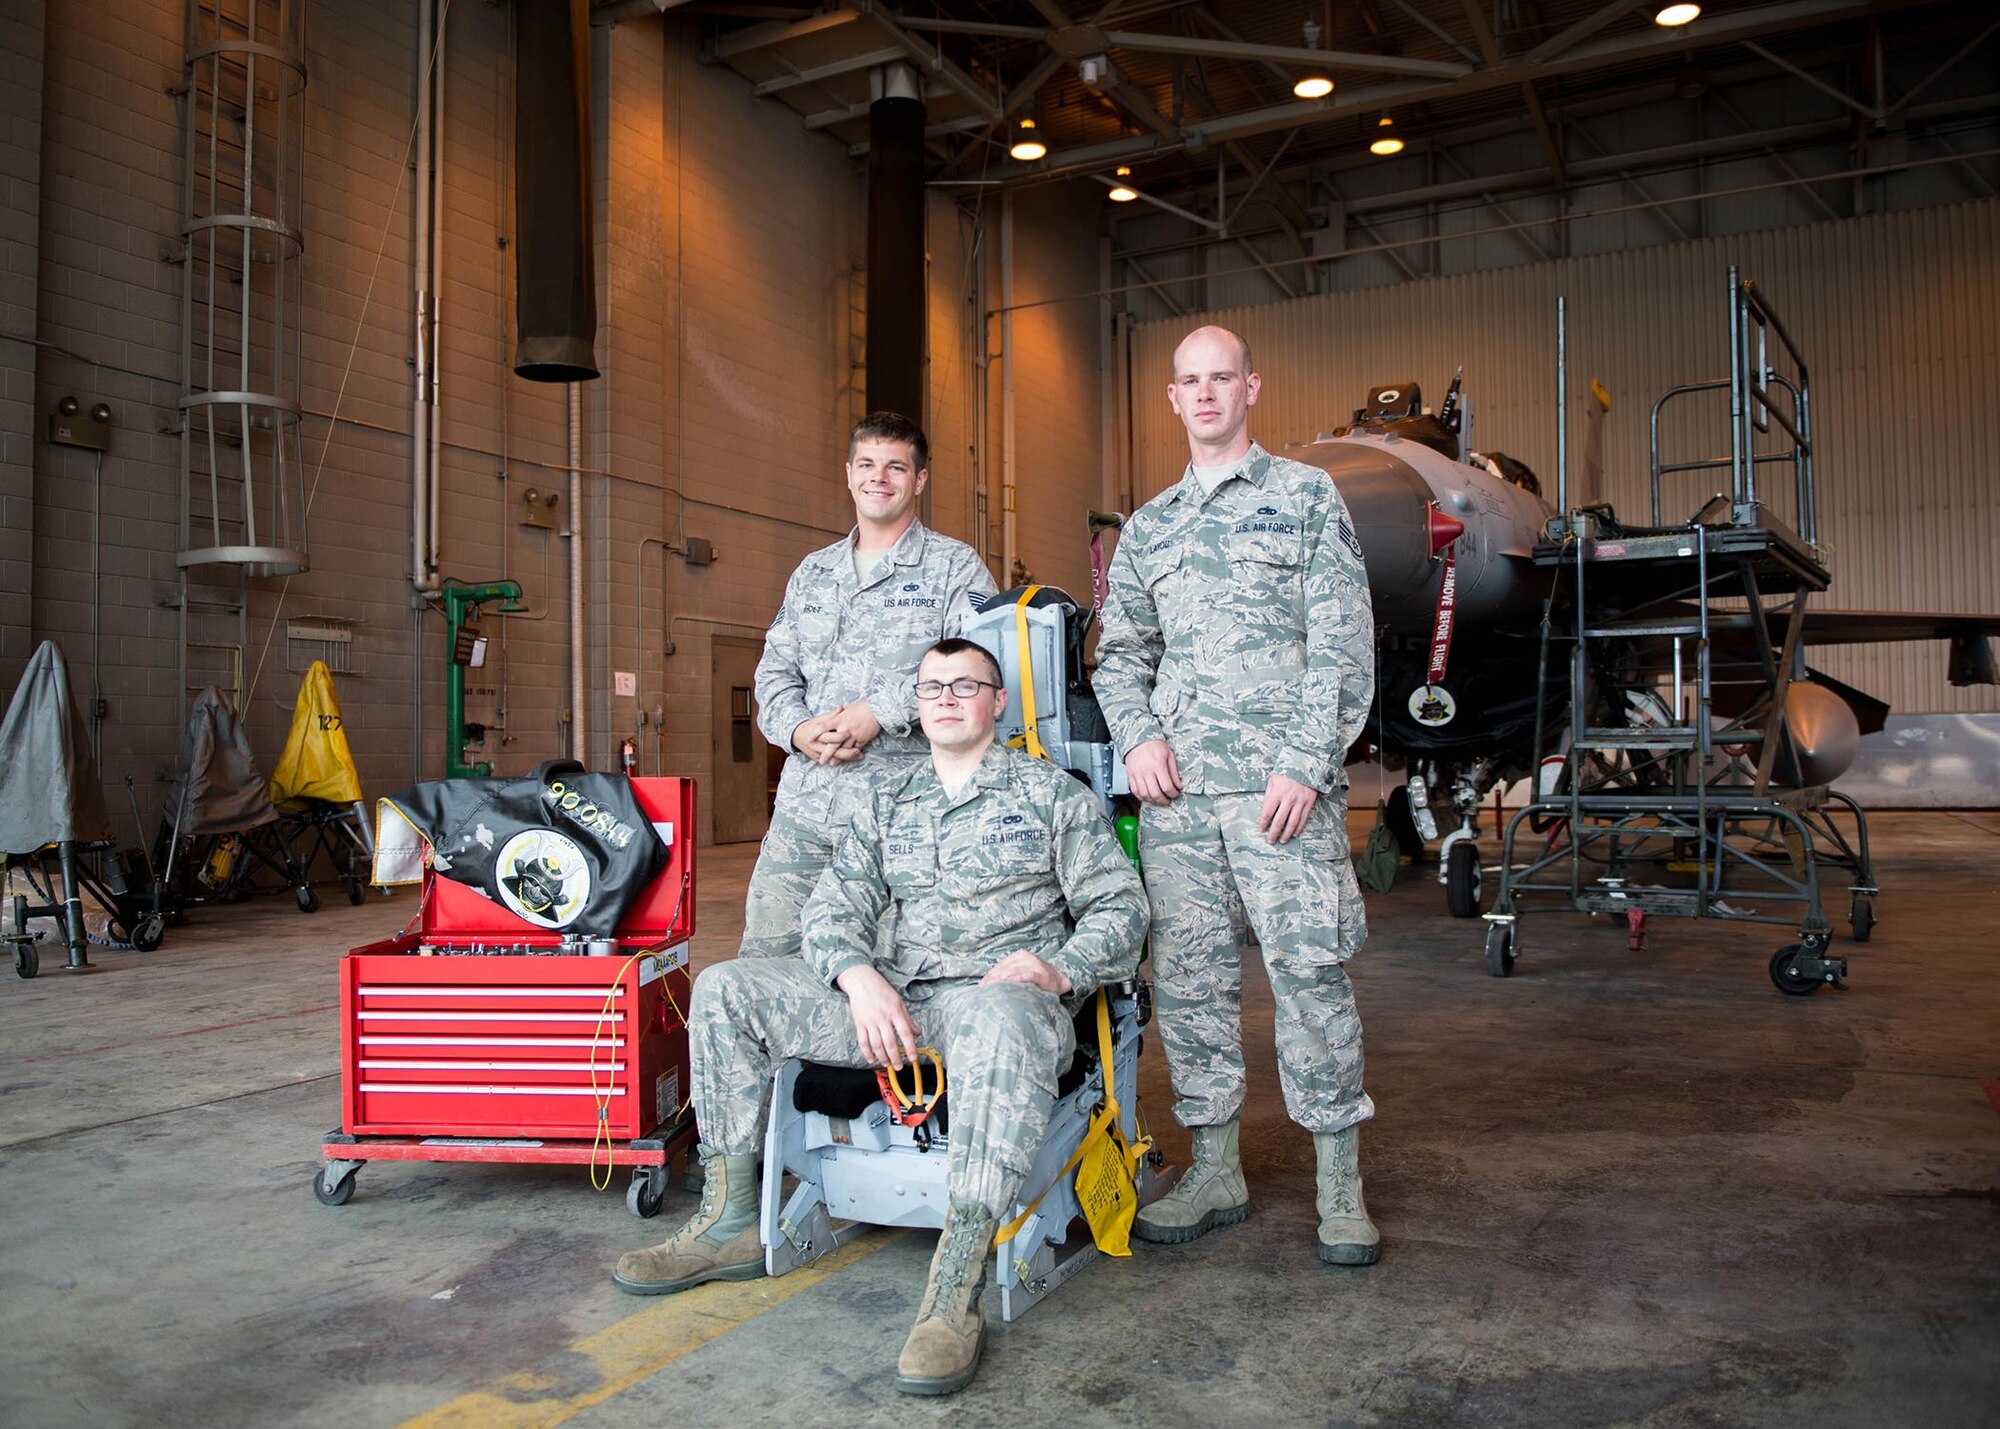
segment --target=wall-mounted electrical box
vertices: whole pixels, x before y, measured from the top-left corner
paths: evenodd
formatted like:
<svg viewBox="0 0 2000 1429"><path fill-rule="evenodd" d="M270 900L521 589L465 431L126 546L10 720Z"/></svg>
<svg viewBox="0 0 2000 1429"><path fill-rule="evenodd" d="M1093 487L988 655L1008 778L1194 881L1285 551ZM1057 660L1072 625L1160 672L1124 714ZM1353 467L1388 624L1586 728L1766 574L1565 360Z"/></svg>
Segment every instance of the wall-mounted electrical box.
<svg viewBox="0 0 2000 1429"><path fill-rule="evenodd" d="M108 405L99 402L85 415L76 397L70 396L62 399L56 412L50 415L48 430L50 443L100 451L108 450L112 414Z"/></svg>
<svg viewBox="0 0 2000 1429"><path fill-rule="evenodd" d="M556 523L555 509L559 499L559 492L530 487L521 493L518 523L523 526L547 530L554 530Z"/></svg>
<svg viewBox="0 0 2000 1429"><path fill-rule="evenodd" d="M707 538L693 537L686 537L684 546L683 555L686 562L692 565L704 565L712 563L718 559L718 553L712 543Z"/></svg>

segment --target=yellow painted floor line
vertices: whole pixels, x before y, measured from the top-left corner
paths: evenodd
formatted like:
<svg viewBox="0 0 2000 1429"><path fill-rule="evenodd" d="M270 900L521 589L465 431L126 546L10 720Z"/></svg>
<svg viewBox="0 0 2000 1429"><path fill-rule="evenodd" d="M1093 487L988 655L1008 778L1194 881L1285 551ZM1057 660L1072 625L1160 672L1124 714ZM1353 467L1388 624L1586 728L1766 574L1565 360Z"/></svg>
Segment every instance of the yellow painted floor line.
<svg viewBox="0 0 2000 1429"><path fill-rule="evenodd" d="M646 1379L672 1363L891 1243L895 1234L872 1230L817 1262L774 1279L712 1283L678 1295L667 1296L581 1340L550 1360L562 1368L522 1370L505 1375L405 1422L401 1429L530 1429L556 1425Z"/></svg>

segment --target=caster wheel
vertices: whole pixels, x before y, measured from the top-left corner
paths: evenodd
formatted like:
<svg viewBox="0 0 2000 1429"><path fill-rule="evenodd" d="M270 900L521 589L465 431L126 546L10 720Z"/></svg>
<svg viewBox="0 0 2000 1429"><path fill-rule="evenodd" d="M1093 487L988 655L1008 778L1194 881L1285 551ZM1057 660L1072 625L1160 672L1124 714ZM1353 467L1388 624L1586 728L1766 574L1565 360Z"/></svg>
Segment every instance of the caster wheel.
<svg viewBox="0 0 2000 1429"><path fill-rule="evenodd" d="M129 940L135 949L142 952L153 952L162 945L165 928L165 916L159 913L153 912L142 915L133 925Z"/></svg>
<svg viewBox="0 0 2000 1429"><path fill-rule="evenodd" d="M641 1219L652 1219L660 1211L664 1197L666 1179L664 1169L657 1177L642 1171L635 1173L629 1186L626 1197L626 1205L631 1214Z"/></svg>
<svg viewBox="0 0 2000 1429"><path fill-rule="evenodd" d="M1874 920L1871 897L1857 896L1851 901L1850 912L1850 923L1853 941L1860 943L1868 942L1872 935Z"/></svg>
<svg viewBox="0 0 2000 1429"><path fill-rule="evenodd" d="M360 906L366 899L366 885L358 878L347 881L346 888L347 898L351 905Z"/></svg>
<svg viewBox="0 0 2000 1429"><path fill-rule="evenodd" d="M301 885L295 891L295 900L300 913L310 914L316 912L320 905L320 900L315 890L308 885Z"/></svg>
<svg viewBox="0 0 2000 1429"><path fill-rule="evenodd" d="M1514 930L1512 924L1494 923L1489 926L1485 947L1488 969L1491 976L1503 978L1511 975L1516 959Z"/></svg>
<svg viewBox="0 0 2000 1429"><path fill-rule="evenodd" d="M1446 893L1448 910L1455 918L1473 918L1481 912L1483 869L1478 848L1469 841L1462 841L1452 846L1447 857Z"/></svg>
<svg viewBox="0 0 2000 1429"><path fill-rule="evenodd" d="M17 975L23 979L31 979L37 976L39 969L39 953L31 943L18 945L15 958Z"/></svg>
<svg viewBox="0 0 2000 1429"><path fill-rule="evenodd" d="M322 1204L330 1206L345 1205L352 1197L358 1172L351 1168L329 1188L324 1171L314 1176L312 1185L315 1198Z"/></svg>
<svg viewBox="0 0 2000 1429"><path fill-rule="evenodd" d="M1818 990L1821 982L1802 976L1798 971L1798 961L1803 948L1795 943L1779 949L1772 957L1769 964L1770 977L1780 991L1792 996L1808 996Z"/></svg>

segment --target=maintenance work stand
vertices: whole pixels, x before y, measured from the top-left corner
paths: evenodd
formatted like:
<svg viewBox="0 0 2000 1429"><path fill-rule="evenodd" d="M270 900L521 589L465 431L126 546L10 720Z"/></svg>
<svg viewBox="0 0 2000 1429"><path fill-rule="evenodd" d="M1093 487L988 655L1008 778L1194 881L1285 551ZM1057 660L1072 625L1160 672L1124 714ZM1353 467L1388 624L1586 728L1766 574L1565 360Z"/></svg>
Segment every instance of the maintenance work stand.
<svg viewBox="0 0 2000 1429"><path fill-rule="evenodd" d="M1626 919L1631 951L1644 950L1647 918L1657 915L1771 923L1795 932L1770 958L1769 976L1785 994L1804 995L1846 976L1847 961L1828 952L1833 931L1823 909L1823 868L1845 873L1854 938L1864 942L1874 921L1865 816L1854 801L1816 781L1808 716L1814 703L1839 697L1806 678L1802 644L1807 603L1831 583L1817 534L1808 371L1803 357L1756 287L1729 269L1730 376L1672 388L1652 408L1652 524L1625 526L1608 506L1568 507L1566 471L1555 517L1532 559L1554 577L1539 653L1543 670L1566 655L1570 679L1543 682L1535 745L1537 762L1561 760L1558 779L1510 818L1504 833L1501 882L1484 941L1489 973L1507 977L1522 949L1520 920L1527 912L1568 911ZM1661 458L1660 413L1690 394L1727 392L1730 442L1728 456L1669 462ZM1731 484L1680 526L1660 524L1662 478L1704 470L1728 470ZM1762 468L1790 474L1775 492L1791 509L1775 511L1758 490Z"/></svg>

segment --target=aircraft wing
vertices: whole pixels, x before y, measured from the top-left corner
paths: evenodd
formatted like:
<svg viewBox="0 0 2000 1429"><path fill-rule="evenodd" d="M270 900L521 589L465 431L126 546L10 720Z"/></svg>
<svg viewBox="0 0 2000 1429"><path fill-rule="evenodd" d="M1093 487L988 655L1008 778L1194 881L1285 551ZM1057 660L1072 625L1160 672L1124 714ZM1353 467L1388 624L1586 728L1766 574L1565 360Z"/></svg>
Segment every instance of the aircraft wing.
<svg viewBox="0 0 2000 1429"><path fill-rule="evenodd" d="M1867 611L1820 609L1809 605L1805 615L1804 637L1813 645L1884 643L2000 636L2000 614Z"/></svg>
<svg viewBox="0 0 2000 1429"><path fill-rule="evenodd" d="M2000 634L2000 614L1861 611L1816 608L1808 605L1804 618L1803 638L1808 647L1821 646L1946 640L1950 642L1949 679L1953 685L2000 684L1990 638ZM1772 617L1773 640L1782 639L1782 617Z"/></svg>
<svg viewBox="0 0 2000 1429"><path fill-rule="evenodd" d="M1861 611L1807 607L1802 638L1806 647L1930 641L1949 641L1948 678L1952 685L2000 684L2000 662L1996 662L1990 639L2000 635L2000 614L1923 612ZM1719 631L1715 638L1725 648L1746 648L1751 644L1749 631ZM1774 646L1783 641L1787 614L1779 610L1769 616L1769 638ZM1691 615L1693 607L1677 606L1668 609Z"/></svg>

